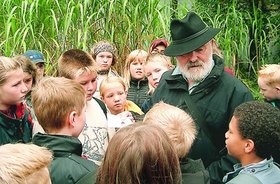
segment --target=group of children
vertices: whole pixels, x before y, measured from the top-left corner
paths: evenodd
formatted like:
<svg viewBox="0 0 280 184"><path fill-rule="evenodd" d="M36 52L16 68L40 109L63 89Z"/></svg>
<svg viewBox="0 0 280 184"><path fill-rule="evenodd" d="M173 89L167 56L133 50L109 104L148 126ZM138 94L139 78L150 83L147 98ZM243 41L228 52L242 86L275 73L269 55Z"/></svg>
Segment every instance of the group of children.
<svg viewBox="0 0 280 184"><path fill-rule="evenodd" d="M145 104L160 81L161 75L174 67L169 57L162 55L168 43L165 39L157 39L151 45L149 53L139 49L133 51L127 56L123 78L111 67L117 62L116 49L112 43L106 41L98 42L89 53L78 49L71 49L63 53L58 60L58 71L59 77L43 77L44 59L41 53L36 51L29 51L22 55L11 58L0 56L0 146L0 171L0 183L50 183L50 180L43 176L49 175L52 183L171 183L210 183L208 171L204 167L201 160L185 159L196 137L197 131L194 121L190 115L177 107L160 102L147 112ZM229 154L240 160L240 164L235 166L233 172L227 174L224 178L225 183L244 183L248 181L264 183L280 183L280 169L273 163L273 159L279 162L280 154L280 110L280 65L273 64L265 66L259 70L258 83L261 93L269 103L253 101L242 104L235 111L226 134L226 146ZM13 158L18 157L19 163L30 160L31 168L35 167L32 163L42 162L35 169L25 172L23 168L17 169L9 169L7 165L17 165L7 158L7 154ZM44 156L30 158L33 148L39 156L41 151ZM16 145L22 150L30 150L30 154L19 154Z"/></svg>

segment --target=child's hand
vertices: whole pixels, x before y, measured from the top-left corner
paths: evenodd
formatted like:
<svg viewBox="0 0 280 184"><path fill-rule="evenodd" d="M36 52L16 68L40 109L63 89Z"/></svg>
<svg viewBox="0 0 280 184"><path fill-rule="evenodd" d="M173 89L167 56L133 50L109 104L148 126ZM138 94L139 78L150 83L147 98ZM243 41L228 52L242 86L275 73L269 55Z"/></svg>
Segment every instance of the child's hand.
<svg viewBox="0 0 280 184"><path fill-rule="evenodd" d="M124 111L124 112L118 114L117 116L119 116L123 122L126 122L128 118L133 124L135 121L135 120L132 115L132 113L128 111Z"/></svg>

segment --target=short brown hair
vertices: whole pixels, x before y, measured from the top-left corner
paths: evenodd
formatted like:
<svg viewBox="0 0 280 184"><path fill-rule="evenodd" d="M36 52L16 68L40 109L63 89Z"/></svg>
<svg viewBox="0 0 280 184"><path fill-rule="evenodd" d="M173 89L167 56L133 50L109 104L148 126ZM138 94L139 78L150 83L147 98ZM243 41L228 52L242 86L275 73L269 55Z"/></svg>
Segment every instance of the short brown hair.
<svg viewBox="0 0 280 184"><path fill-rule="evenodd" d="M121 183L132 184L153 183L176 184L181 182L181 175L179 161L173 146L169 138L161 128L155 125L149 125L138 122L120 129L109 143L103 162L99 170L96 182L98 184L110 184Z"/></svg>
<svg viewBox="0 0 280 184"><path fill-rule="evenodd" d="M251 139L254 143L254 150L257 156L263 158L269 159L271 156L277 160L280 156L280 120L279 122L280 116L280 112L277 108L266 102L254 101L249 101L251 102L246 102L242 104L235 108L233 116L238 120L237 124L239 132L241 137L247 139Z"/></svg>
<svg viewBox="0 0 280 184"><path fill-rule="evenodd" d="M77 82L73 80L68 79L61 77L49 77L41 79L34 88L31 96L32 102L36 117L37 117L38 121L42 127L47 133L53 130L58 130L64 127L66 120L67 116L71 111L75 110L78 112L78 116L81 113L86 103L85 92L81 85Z"/></svg>
<svg viewBox="0 0 280 184"><path fill-rule="evenodd" d="M40 177L40 181L41 183L43 178L46 180L50 178L49 172L48 171L48 167L52 161L52 153L46 148L42 147L32 144L26 144L18 143L16 144L7 144L0 146L0 183L9 184L13 183L14 184L26 184L24 183L33 184L38 183L38 177Z"/></svg>
<svg viewBox="0 0 280 184"><path fill-rule="evenodd" d="M95 73L97 72L97 69L94 60L90 54L84 51L77 49L70 49L62 54L58 60L58 70L59 76L64 77L71 79L75 78L84 72Z"/></svg>
<svg viewBox="0 0 280 184"><path fill-rule="evenodd" d="M197 132L196 127L194 121L191 116L181 109L177 107L167 104L163 102L159 102L152 107L146 114L144 118L143 123L150 124L155 124L160 126L167 134L169 136L175 147L178 157L181 158L185 157L189 151L196 137Z"/></svg>

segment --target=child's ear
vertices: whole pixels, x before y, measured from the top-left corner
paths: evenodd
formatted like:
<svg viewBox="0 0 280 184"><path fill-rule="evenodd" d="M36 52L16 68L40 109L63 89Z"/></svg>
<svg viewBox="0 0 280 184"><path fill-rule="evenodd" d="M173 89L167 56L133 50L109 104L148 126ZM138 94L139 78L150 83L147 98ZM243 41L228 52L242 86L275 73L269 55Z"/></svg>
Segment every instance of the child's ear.
<svg viewBox="0 0 280 184"><path fill-rule="evenodd" d="M69 114L68 119L69 125L73 127L76 125L77 119L76 121L77 116L77 112L75 111L71 111Z"/></svg>
<svg viewBox="0 0 280 184"><path fill-rule="evenodd" d="M277 93L280 94L280 84L276 86Z"/></svg>
<svg viewBox="0 0 280 184"><path fill-rule="evenodd" d="M100 98L103 102L104 101L104 97L102 96L100 96Z"/></svg>
<svg viewBox="0 0 280 184"><path fill-rule="evenodd" d="M254 151L254 146L255 148L254 143L251 139L248 139L245 144L245 149L244 147L245 153L252 153L250 152Z"/></svg>

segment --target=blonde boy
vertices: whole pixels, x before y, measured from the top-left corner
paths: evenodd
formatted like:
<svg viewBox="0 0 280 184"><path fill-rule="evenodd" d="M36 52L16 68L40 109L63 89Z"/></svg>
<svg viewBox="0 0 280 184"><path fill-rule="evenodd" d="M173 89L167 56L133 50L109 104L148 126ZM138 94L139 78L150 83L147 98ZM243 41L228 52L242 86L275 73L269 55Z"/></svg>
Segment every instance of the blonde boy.
<svg viewBox="0 0 280 184"><path fill-rule="evenodd" d="M60 76L68 78L76 81L80 83L86 92L86 97L87 101L86 106L86 124L79 138L83 145L83 156L84 156L98 164L99 164L103 157L110 137L114 134L114 130L108 129L107 117L107 111L105 106L103 102L93 96L97 88L97 75L95 62L90 54L81 50L77 49L70 49L61 55L58 61L58 71Z"/></svg>
<svg viewBox="0 0 280 184"><path fill-rule="evenodd" d="M171 140L174 146L178 156L179 157L183 183L194 184L210 184L209 174L207 170L205 170L204 166L201 159L197 160L193 160L187 157L187 156L196 137L197 132L195 124L191 116L181 109L177 107L167 104L163 102L159 102L152 107L146 114L144 118L143 123L150 124L155 124L161 127L167 134Z"/></svg>
<svg viewBox="0 0 280 184"><path fill-rule="evenodd" d="M271 103L271 104L279 109L280 109L280 65L278 64L270 64L263 66L258 72L258 84L260 89L260 93L264 96L265 100Z"/></svg>
<svg viewBox="0 0 280 184"><path fill-rule="evenodd" d="M35 134L32 140L33 143L40 146L44 146L50 149L54 154L54 160L49 169L50 169L51 179L53 184L70 183L75 183L83 181L83 183L91 183L94 178L97 166L92 162L81 157L82 151L82 145L78 138L77 138L83 129L86 119L85 112L86 106L85 91L78 82L69 79L49 77L41 80L33 90L31 99L36 116L41 125L46 133L46 134L39 133Z"/></svg>
<svg viewBox="0 0 280 184"><path fill-rule="evenodd" d="M50 175L47 167L51 164L52 160L52 153L48 149L32 144L26 144L18 143L16 144L7 144L0 146L0 183L3 184L45 184L51 184Z"/></svg>

